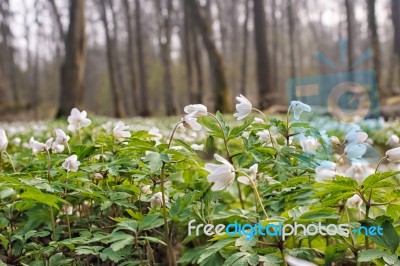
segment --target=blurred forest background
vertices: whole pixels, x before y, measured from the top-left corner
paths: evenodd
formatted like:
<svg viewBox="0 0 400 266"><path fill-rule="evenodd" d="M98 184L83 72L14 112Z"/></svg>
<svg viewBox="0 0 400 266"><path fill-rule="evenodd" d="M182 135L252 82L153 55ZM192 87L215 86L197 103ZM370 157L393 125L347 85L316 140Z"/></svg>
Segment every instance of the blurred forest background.
<svg viewBox="0 0 400 266"><path fill-rule="evenodd" d="M400 94L400 0L160 0L0 0L0 119L40 119L67 115L76 106L101 115L124 117L128 116L173 115L181 112L183 106L192 103L201 103L224 112L231 112L234 107L234 96L242 93L263 109L287 105L285 82L288 78L318 75L348 70L362 53L371 47L374 56L356 68L374 68L378 76L380 99L384 103ZM340 66L334 70L314 58L318 50ZM348 40L347 59L345 64L341 66L338 42L343 39Z"/></svg>

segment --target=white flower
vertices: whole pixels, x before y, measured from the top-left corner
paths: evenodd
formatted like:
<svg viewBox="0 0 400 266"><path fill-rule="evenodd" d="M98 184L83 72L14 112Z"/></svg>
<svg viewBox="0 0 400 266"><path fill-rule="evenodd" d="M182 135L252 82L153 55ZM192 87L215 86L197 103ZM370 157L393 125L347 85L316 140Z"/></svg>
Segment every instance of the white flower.
<svg viewBox="0 0 400 266"><path fill-rule="evenodd" d="M264 141L269 141L270 139L270 135L268 131L269 130L263 130L259 132L258 131L256 135L260 136L259 137L259 140Z"/></svg>
<svg viewBox="0 0 400 266"><path fill-rule="evenodd" d="M14 138L12 142L16 145L19 146L21 144L22 140L20 137L15 137L17 138Z"/></svg>
<svg viewBox="0 0 400 266"><path fill-rule="evenodd" d="M354 195L347 200L346 205L347 207L352 208L360 208L360 207L363 202L361 198L358 194L356 194Z"/></svg>
<svg viewBox="0 0 400 266"><path fill-rule="evenodd" d="M69 122L68 128L70 131L74 131L90 125L91 124L91 120L87 118L87 112L85 111L80 112L77 108L73 108L69 117L68 118L68 124Z"/></svg>
<svg viewBox="0 0 400 266"><path fill-rule="evenodd" d="M345 142L349 144L353 143L360 144L365 142L368 138L368 134L364 132L358 131L350 131L345 137Z"/></svg>
<svg viewBox="0 0 400 266"><path fill-rule="evenodd" d="M331 136L329 139L332 145L335 146L340 146L341 144L341 143L338 137L334 136Z"/></svg>
<svg viewBox="0 0 400 266"><path fill-rule="evenodd" d="M249 176L255 183L256 179L258 171L258 164L254 164L249 168L250 174ZM238 181L246 185L252 185L252 184L247 176L239 176L238 179Z"/></svg>
<svg viewBox="0 0 400 266"><path fill-rule="evenodd" d="M54 143L53 141L51 148L54 154L55 153L62 153L64 151L65 147L63 144L59 144L59 143L55 141Z"/></svg>
<svg viewBox="0 0 400 266"><path fill-rule="evenodd" d="M193 150L199 150L197 151L202 150L204 149L204 144L199 144L201 145L196 144L192 144L191 147Z"/></svg>
<svg viewBox="0 0 400 266"><path fill-rule="evenodd" d="M253 123L264 123L264 120L262 118L256 117L255 117L253 121Z"/></svg>
<svg viewBox="0 0 400 266"><path fill-rule="evenodd" d="M299 258L288 255L287 256L286 254L285 259L289 266L317 266L317 265L311 262L305 260L299 259Z"/></svg>
<svg viewBox="0 0 400 266"><path fill-rule="evenodd" d="M324 182L322 181L333 179L336 175L336 166L338 166L334 163L329 161L322 161L318 167L317 166L315 170L316 174L316 178L315 178L317 182Z"/></svg>
<svg viewBox="0 0 400 266"><path fill-rule="evenodd" d="M387 151L386 152L386 157L389 162L396 162L400 161L400 147L396 148L394 148Z"/></svg>
<svg viewBox="0 0 400 266"><path fill-rule="evenodd" d="M151 197L150 202L151 208L161 208L159 207L163 206L163 201L162 192L157 192ZM165 202L166 204L169 200L170 199L166 196L168 195L164 195L165 199Z"/></svg>
<svg viewBox="0 0 400 266"><path fill-rule="evenodd" d="M152 193L151 187L150 185L146 185L142 187L141 190L142 193L147 195Z"/></svg>
<svg viewBox="0 0 400 266"><path fill-rule="evenodd" d="M217 161L222 163L222 165L220 164L215 164L207 163L205 166L206 170L211 173L207 176L207 181L211 183L213 182L215 184L210 189L214 191L223 189L230 185L234 181L235 175L234 168L229 162L219 155L215 154L214 156Z"/></svg>
<svg viewBox="0 0 400 266"><path fill-rule="evenodd" d="M398 136L393 134L394 135L392 135L389 137L387 142L386 143L387 145L392 146L392 147L397 145L398 143L399 145L400 140Z"/></svg>
<svg viewBox="0 0 400 266"><path fill-rule="evenodd" d="M188 114L193 114L195 118L196 117L200 117L207 116L208 114L207 107L201 104L192 104L184 107L184 112Z"/></svg>
<svg viewBox="0 0 400 266"><path fill-rule="evenodd" d="M113 134L116 140L117 139L118 141L122 141L126 138L127 138L131 137L131 133L128 131L127 131L129 128L129 126L125 126L123 122L121 121L119 121L115 126L113 130Z"/></svg>
<svg viewBox="0 0 400 266"><path fill-rule="evenodd" d="M192 113L191 113L182 118L182 120L181 120L184 127L190 129L197 131L201 130L202 127L201 126L197 121L197 119L194 115L196 114Z"/></svg>
<svg viewBox="0 0 400 266"><path fill-rule="evenodd" d="M311 112L311 110L312 110L310 106L299 101L291 101L289 108L292 107L294 112L294 116L295 120L299 120L300 116L304 111L307 112Z"/></svg>
<svg viewBox="0 0 400 266"><path fill-rule="evenodd" d="M306 137L302 136L300 140L300 144L302 148L303 152L310 153L315 153L315 152L320 146L320 145L319 141L315 138L310 136Z"/></svg>
<svg viewBox="0 0 400 266"><path fill-rule="evenodd" d="M361 185L365 178L374 173L374 169L368 166L368 164L362 163L352 163L351 167L350 167L344 172L345 176L351 177L355 179Z"/></svg>
<svg viewBox="0 0 400 266"><path fill-rule="evenodd" d="M56 142L60 144L65 144L70 140L70 136L67 135L63 130L58 128L59 129L55 129L56 135L55 143Z"/></svg>
<svg viewBox="0 0 400 266"><path fill-rule="evenodd" d="M8 144L8 139L6 135L6 133L4 129L0 129L0 152L6 151Z"/></svg>
<svg viewBox="0 0 400 266"><path fill-rule="evenodd" d="M153 136L152 138L151 136L151 140L153 140L157 142L158 142L162 139L162 135L160 134L160 130L158 128L154 127L152 128L148 131L149 134Z"/></svg>
<svg viewBox="0 0 400 266"><path fill-rule="evenodd" d="M29 144L32 149L33 154L35 154L41 152L50 150L52 146L53 140L53 138L48 139L45 143L42 143L35 140L33 139L35 138L31 137Z"/></svg>
<svg viewBox="0 0 400 266"><path fill-rule="evenodd" d="M241 120L248 116L252 111L252 105L250 101L242 95L240 93L240 96L236 97L236 100L239 101L239 104L236 104L236 109L237 113L236 113L232 116L237 117L237 120Z"/></svg>
<svg viewBox="0 0 400 266"><path fill-rule="evenodd" d="M359 159L363 157L367 150L367 146L364 144L350 143L352 144L347 145L344 151L347 158L352 159Z"/></svg>
<svg viewBox="0 0 400 266"><path fill-rule="evenodd" d="M81 163L78 161L77 156L78 155L73 155L65 159L64 163L62 165L63 168L68 171L75 172L77 171L79 166Z"/></svg>

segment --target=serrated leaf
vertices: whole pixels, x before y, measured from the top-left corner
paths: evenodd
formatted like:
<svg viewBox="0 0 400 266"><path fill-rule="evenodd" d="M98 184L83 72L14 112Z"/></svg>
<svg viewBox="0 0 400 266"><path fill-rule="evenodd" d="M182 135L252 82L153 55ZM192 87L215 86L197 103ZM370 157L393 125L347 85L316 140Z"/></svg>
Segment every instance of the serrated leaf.
<svg viewBox="0 0 400 266"><path fill-rule="evenodd" d="M379 250L364 250L360 252L357 257L357 262L370 262L376 259L377 259L381 258L387 254L386 252Z"/></svg>
<svg viewBox="0 0 400 266"><path fill-rule="evenodd" d="M209 257L213 255L226 246L236 241L236 238L231 238L227 239L224 239L217 242L208 247L205 251L200 257L197 263L200 263L205 260Z"/></svg>
<svg viewBox="0 0 400 266"><path fill-rule="evenodd" d="M374 188L379 186L379 182L384 180L390 177L400 174L400 171L395 171L397 172L392 172L376 173L369 176L365 179L362 185L362 187L364 191L370 188Z"/></svg>
<svg viewBox="0 0 400 266"><path fill-rule="evenodd" d="M160 219L160 214L151 214L147 216L139 223L139 231L143 231L148 230L159 227L160 226L164 224L164 221L161 217Z"/></svg>

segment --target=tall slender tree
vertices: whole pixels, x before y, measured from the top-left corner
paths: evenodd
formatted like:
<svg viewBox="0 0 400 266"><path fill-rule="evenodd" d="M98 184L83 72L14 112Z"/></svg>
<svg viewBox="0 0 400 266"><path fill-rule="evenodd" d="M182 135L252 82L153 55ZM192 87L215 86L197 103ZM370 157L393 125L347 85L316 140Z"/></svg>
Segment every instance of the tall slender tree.
<svg viewBox="0 0 400 266"><path fill-rule="evenodd" d="M224 63L223 59L217 48L213 39L210 22L209 24L200 12L200 7L196 0L189 0L188 3L192 11L194 19L195 19L197 28L201 36L208 55L210 66L211 73L213 76L213 84L215 105L215 109L224 112L232 112L232 107L231 94L227 84Z"/></svg>
<svg viewBox="0 0 400 266"><path fill-rule="evenodd" d="M246 93L247 72L247 68L248 46L248 30L249 10L249 0L245 0L245 19L243 25L243 41L242 52L241 73L241 81L240 90L241 94L245 95Z"/></svg>
<svg viewBox="0 0 400 266"><path fill-rule="evenodd" d="M141 110L140 115L145 116L149 116L150 112L148 100L147 81L147 73L146 68L145 57L143 47L143 41L141 21L141 13L140 0L135 0L135 14L136 32L137 50L137 54L139 65L140 88Z"/></svg>
<svg viewBox="0 0 400 266"><path fill-rule="evenodd" d="M132 20L130 2L129 0L124 0L123 3L124 7L125 21L127 33L127 62L129 70L130 86L131 93L132 97L133 107L136 115L140 112L140 108L139 95L137 88L136 79L135 65L134 46L134 39L132 25L133 21Z"/></svg>
<svg viewBox="0 0 400 266"><path fill-rule="evenodd" d="M70 0L69 7L69 25L68 32L65 38L65 55L61 70L61 91L59 101L59 105L58 116L65 116L69 114L72 108L81 106L83 102L84 82L84 71L86 59L86 45L85 22L85 0Z"/></svg>
<svg viewBox="0 0 400 266"><path fill-rule="evenodd" d="M400 77L400 16L399 18L400 12L400 1L396 0L391 0L392 19L394 30L394 52L396 57L397 65L398 77ZM394 95L394 90L390 88L389 87L391 95ZM392 66L393 68L396 66ZM400 82L400 78L398 81Z"/></svg>
<svg viewBox="0 0 400 266"><path fill-rule="evenodd" d="M254 24L255 47L257 56L256 61L257 65L257 74L258 96L258 106L263 109L273 104L274 98L273 92L270 85L270 79L269 56L267 46L267 35L266 18L264 4L264 0L253 0Z"/></svg>
<svg viewBox="0 0 400 266"><path fill-rule="evenodd" d="M155 5L158 12L159 23L159 32L158 36L161 55L162 62L164 69L164 97L166 110L166 114L169 116L177 114L177 110L176 101L174 93L174 87L172 82L171 71L171 16L173 9L172 0L166 0L166 7L164 13L162 9L162 5L163 1L156 0Z"/></svg>
<svg viewBox="0 0 400 266"><path fill-rule="evenodd" d="M107 62L110 82L111 90L113 97L115 112L115 117L122 117L126 116L126 111L123 99L123 95L122 90L118 81L117 74L118 71L117 66L115 51L115 43L112 39L109 28L109 22L107 16L107 10L105 1L99 0L98 3L100 10L101 14L101 18L103 25L105 34L106 42L106 48Z"/></svg>

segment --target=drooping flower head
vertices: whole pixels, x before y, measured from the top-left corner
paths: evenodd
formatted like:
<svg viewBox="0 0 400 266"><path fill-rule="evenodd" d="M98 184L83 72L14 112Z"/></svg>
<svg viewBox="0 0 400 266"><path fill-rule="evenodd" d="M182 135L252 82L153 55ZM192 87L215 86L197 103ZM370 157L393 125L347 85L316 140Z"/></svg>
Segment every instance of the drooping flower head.
<svg viewBox="0 0 400 266"><path fill-rule="evenodd" d="M360 159L363 157L367 150L367 146L365 144L359 143L360 144L354 143L350 143L352 144L347 145L344 151L347 158L352 159Z"/></svg>
<svg viewBox="0 0 400 266"><path fill-rule="evenodd" d="M208 115L207 107L205 105L199 104L192 104L184 107L184 112L187 114L193 114L194 117L203 117Z"/></svg>
<svg viewBox="0 0 400 266"><path fill-rule="evenodd" d="M77 155L73 155L67 158L66 158L62 165L63 168L69 172L76 172L81 163L78 160Z"/></svg>
<svg viewBox="0 0 400 266"><path fill-rule="evenodd" d="M334 163L330 161L321 161L319 165L315 170L316 174L316 178L315 178L317 182L324 182L322 181L333 179L336 175L336 163Z"/></svg>
<svg viewBox="0 0 400 266"><path fill-rule="evenodd" d="M40 152L48 151L51 149L53 142L53 138L48 139L45 143L42 143L35 140L34 137L31 137L29 143L29 144L32 149L33 154L36 154Z"/></svg>
<svg viewBox="0 0 400 266"><path fill-rule="evenodd" d="M207 176L207 181L214 184L211 188L211 190L215 191L224 189L225 188L230 185L234 181L235 175L235 170L232 164L231 164L225 159L216 153L214 156L216 160L223 164L217 164L207 163L205 166L206 170L211 173Z"/></svg>
<svg viewBox="0 0 400 266"><path fill-rule="evenodd" d="M236 97L236 100L240 103L236 104L236 112L233 116L237 118L237 120L241 120L248 116L252 111L252 105L250 101L242 95L240 93L240 96Z"/></svg>
<svg viewBox="0 0 400 266"><path fill-rule="evenodd" d="M122 141L126 138L127 138L131 137L131 133L128 131L129 127L130 126L125 126L123 122L121 121L119 121L115 126L113 130L113 134L116 140L117 139L118 141Z"/></svg>
<svg viewBox="0 0 400 266"><path fill-rule="evenodd" d="M310 136L305 137L303 134L300 138L300 141L299 141L302 148L303 152L307 153L314 154L317 149L321 146L317 138Z"/></svg>
<svg viewBox="0 0 400 266"><path fill-rule="evenodd" d="M151 208L161 208L159 207L163 206L163 201L162 192L157 192L151 197L150 202ZM166 204L169 200L168 196L167 195L163 195L165 196L165 202Z"/></svg>
<svg viewBox="0 0 400 266"><path fill-rule="evenodd" d="M291 107L293 109L294 115L295 120L299 120L300 116L303 112L311 112L311 110L312 110L310 106L299 101L291 101L289 108Z"/></svg>
<svg viewBox="0 0 400 266"><path fill-rule="evenodd" d="M197 131L200 131L202 129L201 125L197 122L197 118L195 117L195 113L191 113L183 117L181 121L184 127L190 129Z"/></svg>
<svg viewBox="0 0 400 266"><path fill-rule="evenodd" d="M90 125L91 124L91 120L87 118L87 112L85 111L80 112L77 108L73 108L69 117L68 118L68 124L69 122L68 128L70 131L74 131Z"/></svg>
<svg viewBox="0 0 400 266"><path fill-rule="evenodd" d="M4 129L0 129L0 152L6 151L8 144L8 139L6 133Z"/></svg>
<svg viewBox="0 0 400 266"><path fill-rule="evenodd" d="M391 134L393 135L390 135L387 142L385 143L388 145L393 147L394 146L398 145L400 141L400 139L397 135Z"/></svg>
<svg viewBox="0 0 400 266"><path fill-rule="evenodd" d="M249 176L252 180L254 183L256 180L256 179L258 171L258 164L254 164L249 168L249 172L250 172ZM246 185L252 185L251 181L249 179L247 176L239 176L238 179L238 181Z"/></svg>
<svg viewBox="0 0 400 266"><path fill-rule="evenodd" d="M56 135L55 143L56 142L60 144L64 144L66 143L70 140L70 136L68 136L63 130L58 128L59 129L55 129Z"/></svg>
<svg viewBox="0 0 400 266"><path fill-rule="evenodd" d="M400 160L400 147L396 148L394 148L387 151L386 152L385 154L388 161L391 162L399 162Z"/></svg>

